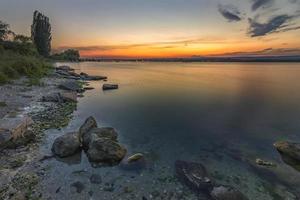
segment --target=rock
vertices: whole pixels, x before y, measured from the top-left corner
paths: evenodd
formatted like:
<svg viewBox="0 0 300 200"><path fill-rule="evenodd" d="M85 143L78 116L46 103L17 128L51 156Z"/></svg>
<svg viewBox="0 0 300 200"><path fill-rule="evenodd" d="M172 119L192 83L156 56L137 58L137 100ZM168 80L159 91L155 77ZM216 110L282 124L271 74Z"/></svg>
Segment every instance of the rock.
<svg viewBox="0 0 300 200"><path fill-rule="evenodd" d="M116 84L103 84L103 85L102 89L105 90L109 90L118 89L118 85Z"/></svg>
<svg viewBox="0 0 300 200"><path fill-rule="evenodd" d="M248 198L241 193L241 192L230 186L217 186L215 187L214 187L210 194L213 200L247 200Z"/></svg>
<svg viewBox="0 0 300 200"><path fill-rule="evenodd" d="M90 182L93 184L101 184L102 183L102 179L100 175L96 174L92 174L90 178Z"/></svg>
<svg viewBox="0 0 300 200"><path fill-rule="evenodd" d="M107 164L110 165L118 164L125 156L127 151L125 148L116 142L107 138L98 138L90 142L88 150L86 152L88 158L90 162Z"/></svg>
<svg viewBox="0 0 300 200"><path fill-rule="evenodd" d="M274 167L276 166L274 163L260 159L258 159L260 158L256 159L256 164L261 166L265 166Z"/></svg>
<svg viewBox="0 0 300 200"><path fill-rule="evenodd" d="M52 93L54 94L50 94L46 96L43 96L41 100L41 101L46 102L59 102L59 103L63 102L63 98L62 100L60 93Z"/></svg>
<svg viewBox="0 0 300 200"><path fill-rule="evenodd" d="M10 131L13 138L14 139L16 139L20 137L23 137L29 126L33 124L33 122L31 118L27 116L19 116L15 118L6 118L0 119L0 130L6 130ZM7 137L7 132L6 135Z"/></svg>
<svg viewBox="0 0 300 200"><path fill-rule="evenodd" d="M109 139L117 142L118 135L115 129L110 127L98 128L97 127L89 130L89 132L83 135L83 147L86 149L88 149L88 147L91 141L92 141L99 138L107 138Z"/></svg>
<svg viewBox="0 0 300 200"><path fill-rule="evenodd" d="M67 157L73 155L79 151L80 151L80 145L79 136L78 132L72 132L63 135L55 139L55 140L52 147L52 152L59 157L64 158L62 157Z"/></svg>
<svg viewBox="0 0 300 200"><path fill-rule="evenodd" d="M108 78L105 76L93 76L89 75L86 73L81 72L80 75L81 79L86 80L105 80Z"/></svg>
<svg viewBox="0 0 300 200"><path fill-rule="evenodd" d="M59 103L68 102L77 102L77 93L75 92L63 92L59 93L56 93L50 94L46 96L43 96L41 100L41 101L46 102L55 102Z"/></svg>
<svg viewBox="0 0 300 200"><path fill-rule="evenodd" d="M121 163L121 168L127 170L140 170L146 168L146 161L143 154L139 153L137 153L133 155L126 159L126 161Z"/></svg>
<svg viewBox="0 0 300 200"><path fill-rule="evenodd" d="M69 71L73 71L75 70L70 67L71 66L64 65L60 66L59 65L56 69L56 70Z"/></svg>
<svg viewBox="0 0 300 200"><path fill-rule="evenodd" d="M105 80L108 78L105 76L90 76L90 75L84 79L87 80L95 80L93 81L100 80Z"/></svg>
<svg viewBox="0 0 300 200"><path fill-rule="evenodd" d="M82 140L84 135L86 134L92 129L97 127L97 123L94 117L91 116L87 118L82 126L80 127L79 131L79 135L81 142Z"/></svg>
<svg viewBox="0 0 300 200"><path fill-rule="evenodd" d="M205 168L202 164L198 163L182 161L179 160L175 162L175 166L176 174L180 181L187 185L189 187L197 192L208 192L212 190L214 184L213 181L208 174Z"/></svg>
<svg viewBox="0 0 300 200"><path fill-rule="evenodd" d="M64 101L65 102L77 102L77 93L75 92L61 92L60 94L62 98Z"/></svg>
<svg viewBox="0 0 300 200"><path fill-rule="evenodd" d="M12 134L9 130L5 129L0 129L0 149L6 146L7 142L8 142L13 138L12 135Z"/></svg>
<svg viewBox="0 0 300 200"><path fill-rule="evenodd" d="M92 87L85 87L82 89L87 90L92 90L96 88Z"/></svg>
<svg viewBox="0 0 300 200"><path fill-rule="evenodd" d="M300 171L300 143L291 142L287 141L282 141L280 142L276 142L274 145L277 150L281 155L283 161L287 164L291 166L297 170Z"/></svg>
<svg viewBox="0 0 300 200"><path fill-rule="evenodd" d="M85 188L84 184L81 182L78 181L73 183L72 182L71 187L74 187L75 188L77 193L81 193Z"/></svg>
<svg viewBox="0 0 300 200"><path fill-rule="evenodd" d="M84 91L78 82L73 80L72 82L71 80L60 84L59 87L60 88L66 90L77 92L79 92L79 93Z"/></svg>

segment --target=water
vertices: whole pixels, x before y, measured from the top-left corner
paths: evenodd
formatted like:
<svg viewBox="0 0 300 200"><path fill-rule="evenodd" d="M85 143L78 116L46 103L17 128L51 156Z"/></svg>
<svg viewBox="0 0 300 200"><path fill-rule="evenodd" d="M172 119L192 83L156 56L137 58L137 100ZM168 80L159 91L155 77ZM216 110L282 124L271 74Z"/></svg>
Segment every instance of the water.
<svg viewBox="0 0 300 200"><path fill-rule="evenodd" d="M119 167L92 168L84 154L78 156L70 162L63 162L56 160L50 160L44 163L47 168L47 177L43 180L41 189L46 197L57 199L142 199L143 195L146 199L197 199L196 195L191 192L174 178L174 161L180 159L190 161L201 162L220 184L232 185L240 190L251 199L296 199L300 197L300 173L284 163L273 146L274 141L286 139L300 142L300 71L299 64L289 63L121 63L90 63L68 64L78 72L82 71L94 75L104 75L109 77L108 83L119 83L119 90L105 92L101 90L102 82L93 82L89 83L96 90L87 91L84 97L79 99L78 108L69 126L61 131L55 130L50 130L40 151L48 152L55 137L65 132L76 130L88 116L94 116L100 126L110 126L116 128L119 134L119 141L126 146L129 155L138 152L145 153L149 168L137 172L125 171ZM262 158L276 163L277 168L267 168L255 166L255 158ZM89 178L93 173L102 176L102 183L98 185L90 183ZM84 183L84 188L81 193L77 193L71 184L77 181Z"/></svg>

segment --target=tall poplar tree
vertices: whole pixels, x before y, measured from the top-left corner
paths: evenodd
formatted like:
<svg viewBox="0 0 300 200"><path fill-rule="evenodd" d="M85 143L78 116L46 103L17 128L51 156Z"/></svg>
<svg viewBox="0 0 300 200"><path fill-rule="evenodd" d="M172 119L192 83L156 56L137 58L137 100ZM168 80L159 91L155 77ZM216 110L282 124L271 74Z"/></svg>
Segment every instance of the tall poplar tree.
<svg viewBox="0 0 300 200"><path fill-rule="evenodd" d="M49 18L44 15L38 11L35 11L33 17L33 22L31 28L31 34L32 40L36 47L40 55L47 57L50 55L51 47L51 42L52 38L51 33L51 26L49 22Z"/></svg>

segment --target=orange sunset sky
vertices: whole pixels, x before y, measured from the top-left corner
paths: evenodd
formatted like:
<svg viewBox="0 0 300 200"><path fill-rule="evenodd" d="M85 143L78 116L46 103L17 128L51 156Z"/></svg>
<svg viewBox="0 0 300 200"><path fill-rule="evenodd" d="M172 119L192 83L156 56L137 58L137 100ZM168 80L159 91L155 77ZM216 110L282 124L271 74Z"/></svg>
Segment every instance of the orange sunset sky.
<svg viewBox="0 0 300 200"><path fill-rule="evenodd" d="M234 0L114 0L107 1L101 0L53 0L49 1L29 0L24 1L14 0L0 0L1 20L11 25L11 29L16 32L30 35L30 26L34 9L40 10L51 19L53 37L52 46L54 53L70 48L78 49L82 57L130 57L134 58L210 56L215 55L300 55L300 0L246 0L242 1Z"/></svg>

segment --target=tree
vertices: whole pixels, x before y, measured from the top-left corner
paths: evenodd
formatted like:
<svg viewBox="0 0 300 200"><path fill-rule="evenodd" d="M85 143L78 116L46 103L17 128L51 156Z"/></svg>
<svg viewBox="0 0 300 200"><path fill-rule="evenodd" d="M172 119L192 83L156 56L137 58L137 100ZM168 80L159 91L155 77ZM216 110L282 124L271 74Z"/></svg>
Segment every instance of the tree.
<svg viewBox="0 0 300 200"><path fill-rule="evenodd" d="M51 32L51 26L49 22L49 18L44 15L38 11L35 11L33 17L33 22L31 28L31 34L32 40L36 47L40 55L47 57L50 55L51 47L51 39L52 41Z"/></svg>
<svg viewBox="0 0 300 200"><path fill-rule="evenodd" d="M54 54L51 56L53 59L60 60L77 61L80 59L80 54L78 50L73 49L69 49L64 51L63 52Z"/></svg>
<svg viewBox="0 0 300 200"><path fill-rule="evenodd" d="M2 41L6 39L9 34L13 34L14 33L10 30L9 29L9 24L7 24L4 22L0 20L0 41Z"/></svg>

